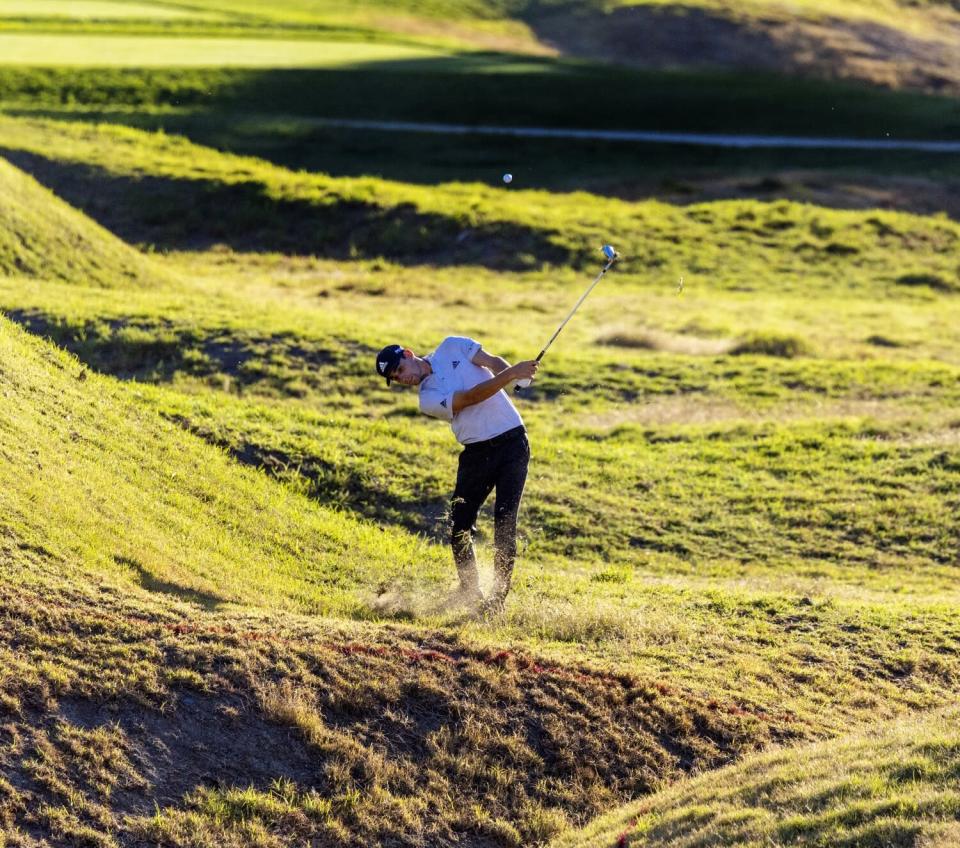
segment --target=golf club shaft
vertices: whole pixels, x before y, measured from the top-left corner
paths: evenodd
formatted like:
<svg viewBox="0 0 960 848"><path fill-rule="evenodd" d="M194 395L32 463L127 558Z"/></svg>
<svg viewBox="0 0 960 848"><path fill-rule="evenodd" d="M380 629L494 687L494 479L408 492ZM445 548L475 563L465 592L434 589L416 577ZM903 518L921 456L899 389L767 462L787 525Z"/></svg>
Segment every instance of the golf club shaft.
<svg viewBox="0 0 960 848"><path fill-rule="evenodd" d="M613 251L613 254L590 286L579 299L567 317L561 324L547 343L537 356L535 361L540 362L553 342L576 312L585 299L613 265L621 257ZM527 388L531 384L531 379L524 379L516 383L513 390L518 393L521 388Z"/></svg>
<svg viewBox="0 0 960 848"><path fill-rule="evenodd" d="M580 298L564 321L561 324L536 358L536 361L541 361L546 352L575 313L593 289L617 260L618 256L610 259L589 287Z"/></svg>

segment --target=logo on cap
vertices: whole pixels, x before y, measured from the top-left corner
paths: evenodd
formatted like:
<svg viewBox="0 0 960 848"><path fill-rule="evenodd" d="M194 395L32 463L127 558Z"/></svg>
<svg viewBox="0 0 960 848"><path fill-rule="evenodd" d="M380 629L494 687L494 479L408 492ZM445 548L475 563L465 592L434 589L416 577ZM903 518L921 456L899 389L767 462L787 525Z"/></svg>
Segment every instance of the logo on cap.
<svg viewBox="0 0 960 848"><path fill-rule="evenodd" d="M376 359L376 371L379 376L384 376L388 385L390 385L392 372L394 372L399 365L403 357L403 348L399 345L388 345L379 352Z"/></svg>

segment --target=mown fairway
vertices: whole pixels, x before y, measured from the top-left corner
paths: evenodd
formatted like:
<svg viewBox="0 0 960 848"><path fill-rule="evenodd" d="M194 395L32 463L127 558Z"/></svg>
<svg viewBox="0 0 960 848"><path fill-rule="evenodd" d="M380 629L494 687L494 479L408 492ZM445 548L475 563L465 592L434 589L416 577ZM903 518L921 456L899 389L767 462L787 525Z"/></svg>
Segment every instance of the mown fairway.
<svg viewBox="0 0 960 848"><path fill-rule="evenodd" d="M518 124L519 104L534 91L527 119L557 125L644 126L647 118L726 130L724 87L744 91L739 117L760 129L877 133L887 119L903 132L951 138L956 101L780 78L648 73L533 56L466 52L440 35L367 28L369 11L353 4L197 2L188 5L80 3L70 13L0 1L25 55L0 71L0 560L2 576L0 824L6 845L129 846L526 846L757 845L948 846L958 833L956 703L960 678L960 225L947 216L750 199L674 204L550 190L661 166L665 175L703 166L679 153L586 145L393 142L392 137L327 133L310 121L333 116L467 120ZM374 352L393 340L427 353L447 334L470 335L511 361L534 356L600 267L599 244L612 241L625 256L550 350L536 385L517 400L533 445L514 588L503 617L478 621L444 603L455 582L445 530L458 450L447 426L418 415L415 391L387 387L371 373ZM908 156L859 162L872 173L952 174L950 160ZM462 5L456 25L520 38L499 5ZM707 154L718 172L769 173L785 160ZM478 546L485 579L492 559L491 504L485 507ZM201 37L236 54L192 69ZM162 43L147 59L91 46ZM809 154L811 164L839 175L852 162ZM850 106L834 117L827 94ZM431 6L419 24L446 19ZM580 108L594 89L600 111Z"/></svg>
<svg viewBox="0 0 960 848"><path fill-rule="evenodd" d="M301 41L277 39L268 40L217 38L172 39L154 36L38 35L0 34L0 61L10 65L39 64L38 57L48 57L44 65L147 67L151 66L266 67L326 67L342 65L361 65L368 62L403 61L431 58L439 54L431 50L395 45L372 44L361 47L348 42Z"/></svg>

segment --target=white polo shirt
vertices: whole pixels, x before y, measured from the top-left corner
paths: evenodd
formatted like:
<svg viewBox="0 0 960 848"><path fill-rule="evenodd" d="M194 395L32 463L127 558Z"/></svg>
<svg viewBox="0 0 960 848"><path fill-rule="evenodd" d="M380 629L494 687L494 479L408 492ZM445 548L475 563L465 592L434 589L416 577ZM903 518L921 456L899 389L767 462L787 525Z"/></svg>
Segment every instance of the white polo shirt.
<svg viewBox="0 0 960 848"><path fill-rule="evenodd" d="M419 405L422 413L450 422L454 435L464 445L492 438L523 424L522 418L505 391L501 390L486 400L464 408L457 414L453 415L453 397L456 392L467 390L490 379L493 375L488 369L474 364L471 359L481 350L481 344L473 339L462 337L447 337L434 352L423 357L430 363L433 373L419 384Z"/></svg>

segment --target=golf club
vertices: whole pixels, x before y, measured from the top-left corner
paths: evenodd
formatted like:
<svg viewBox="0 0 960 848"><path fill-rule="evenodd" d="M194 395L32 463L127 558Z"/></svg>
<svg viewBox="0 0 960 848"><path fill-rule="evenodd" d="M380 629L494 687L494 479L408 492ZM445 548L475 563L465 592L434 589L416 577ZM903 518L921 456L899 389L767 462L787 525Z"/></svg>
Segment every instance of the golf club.
<svg viewBox="0 0 960 848"><path fill-rule="evenodd" d="M586 298L607 272L621 257L612 245L607 244L602 246L601 250L607 260L606 264L590 286L577 302L569 314L537 356L535 361L540 362L549 348ZM533 382L529 379L524 379L516 382L514 390L527 387Z"/></svg>

